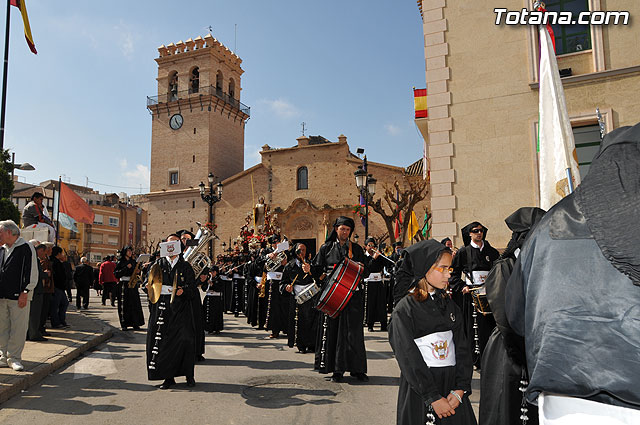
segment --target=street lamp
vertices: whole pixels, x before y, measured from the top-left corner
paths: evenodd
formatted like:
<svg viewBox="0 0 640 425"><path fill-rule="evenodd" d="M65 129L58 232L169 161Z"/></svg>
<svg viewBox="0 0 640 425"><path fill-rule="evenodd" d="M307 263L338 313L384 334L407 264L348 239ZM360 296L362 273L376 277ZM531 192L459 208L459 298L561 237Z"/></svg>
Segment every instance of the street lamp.
<svg viewBox="0 0 640 425"><path fill-rule="evenodd" d="M363 164L358 167L354 174L356 181L356 185L365 203L365 241L369 235L368 229L369 227L368 205L369 197L374 197L375 193L377 180L372 175L367 173L367 159L365 154L363 160Z"/></svg>
<svg viewBox="0 0 640 425"><path fill-rule="evenodd" d="M21 164L16 164L15 161L15 152L12 152L12 163L11 174L11 178L12 184L14 181L14 170L17 169L25 171L31 171L35 170L35 167L30 164L26 162ZM10 193L10 197L12 198L12 193Z"/></svg>
<svg viewBox="0 0 640 425"><path fill-rule="evenodd" d="M214 173L209 173L207 178L209 183L209 189L207 193L205 184L201 181L199 185L201 199L208 204L209 208L208 212L209 214L208 222L213 226L213 213L212 209L213 205L221 200L222 196L223 184L220 182L216 185L217 189L214 195L213 183L215 179ZM209 258L212 258L213 254L213 240L209 240Z"/></svg>

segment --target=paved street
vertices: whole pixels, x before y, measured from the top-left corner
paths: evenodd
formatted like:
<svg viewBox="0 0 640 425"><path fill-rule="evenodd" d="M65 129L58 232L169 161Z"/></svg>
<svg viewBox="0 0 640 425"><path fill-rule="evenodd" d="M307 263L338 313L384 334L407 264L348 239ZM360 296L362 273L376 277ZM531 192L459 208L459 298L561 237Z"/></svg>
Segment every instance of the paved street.
<svg viewBox="0 0 640 425"><path fill-rule="evenodd" d="M108 424L187 423L210 424L285 424L296 423L319 424L395 424L395 411L399 370L384 332L365 333L370 381L365 384L347 376L341 384L325 381L324 376L313 371L313 354L300 354L286 346L286 339L270 340L267 332L251 329L242 316L225 315L225 330L221 335L207 336L206 361L196 365L196 388L189 389L180 377L176 386L167 391L156 389L159 383L146 380L145 359L145 331L114 331L114 337L93 349L31 388L1 405L0 424L27 424ZM94 295L87 316L118 326L116 308L102 306ZM474 390L479 382L474 378ZM477 400L477 390L471 400Z"/></svg>

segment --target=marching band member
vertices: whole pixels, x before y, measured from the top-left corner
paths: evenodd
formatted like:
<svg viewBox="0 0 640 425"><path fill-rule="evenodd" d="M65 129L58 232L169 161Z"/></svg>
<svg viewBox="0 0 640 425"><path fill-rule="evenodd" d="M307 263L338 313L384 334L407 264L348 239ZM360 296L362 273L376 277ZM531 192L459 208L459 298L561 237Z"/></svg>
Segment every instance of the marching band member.
<svg viewBox="0 0 640 425"><path fill-rule="evenodd" d="M120 324L123 331L126 331L128 327L133 327L134 330L140 330L140 326L144 325L144 318L138 289L139 285L137 283L134 288L129 288L129 283L133 276L132 275L136 265L136 261L132 257L133 252L131 246L124 246L120 252L120 258L117 263L114 272L115 277L120 280L116 287L116 299Z"/></svg>
<svg viewBox="0 0 640 425"><path fill-rule="evenodd" d="M194 320L196 329L196 340L197 344L196 353L196 361L204 361L205 359L203 355L205 351L205 332L203 323L204 321L202 314L203 311L201 298L199 292L196 297L191 298L191 302L193 303ZM195 235L191 232L187 230L180 230L176 233L180 238L182 250L180 256L183 257L185 251L189 245L191 240L195 239ZM200 276L195 276L196 280L200 278Z"/></svg>
<svg viewBox="0 0 640 425"><path fill-rule="evenodd" d="M367 364L363 326L364 313L363 292L358 286L346 305L337 318L330 318L324 314L319 315L320 322L316 342L316 352L315 367L321 373L332 373L331 380L335 382L342 381L344 372L349 372L360 381L368 381L367 373ZM332 232L327 240L320 248L312 264L312 273L317 281L323 280L324 276L330 273L335 265L342 262L348 257L353 261L365 264L366 260L363 249L357 244L350 241L355 225L353 219L342 216L335 220Z"/></svg>
<svg viewBox="0 0 640 425"><path fill-rule="evenodd" d="M192 267L179 255L173 255L168 257L161 257L157 262L161 270L162 278L162 290L159 300L154 304L150 304L151 311L147 333L146 351L148 380L163 380L160 389L167 389L176 384L174 377L185 376L189 387L195 386L194 373L196 356L196 332L192 299L199 296ZM180 237L174 233L168 236L167 241L179 241ZM171 303L173 282L176 282L175 298ZM151 286L149 281L146 286Z"/></svg>
<svg viewBox="0 0 640 425"><path fill-rule="evenodd" d="M204 329L210 334L219 334L223 329L223 284L219 278L218 273L219 269L218 266L213 265L210 270L205 269L200 277L200 285L205 294L203 305Z"/></svg>
<svg viewBox="0 0 640 425"><path fill-rule="evenodd" d="M317 330L317 311L314 307L316 297L306 301L302 304L297 304L295 295L303 289L315 283L310 273L311 266L305 261L306 255L306 246L299 242L295 247L296 258L285 266L281 283L283 290L283 294L288 295L289 310L288 327L288 346L292 348L297 345L298 352L302 353L313 352L315 349L315 338Z"/></svg>
<svg viewBox="0 0 640 425"><path fill-rule="evenodd" d="M369 273L368 277L363 280L366 285L366 323L369 331L373 333L373 327L375 322L380 322L382 331L387 331L387 322L386 299L387 294L383 279L383 271L385 264L385 260L375 248L376 245L374 237L369 237L365 242L365 254L367 258L367 269Z"/></svg>
<svg viewBox="0 0 640 425"><path fill-rule="evenodd" d="M282 273L287 263L286 252L285 257L277 267L271 271L265 270L267 274L267 292L268 300L266 324L266 329L271 331L270 338L278 338L281 331L287 334L287 327L288 307L287 299L280 291L280 283L282 279ZM269 259L274 260L277 255L276 250L277 246L280 241L280 237L274 234L269 237L269 242L272 246L270 252L266 250L266 255L263 259L264 263Z"/></svg>
<svg viewBox="0 0 640 425"><path fill-rule="evenodd" d="M453 271L450 281L453 299L462 310L467 337L474 351L474 366L479 369L481 365L481 357L489 337L495 326L495 321L492 315L484 315L474 309L470 289L482 287L487 276L492 267L494 261L498 259L499 252L486 241L487 229L480 223L475 221L465 226L461 231L465 246L460 249L455 256L452 263Z"/></svg>
<svg viewBox="0 0 640 425"><path fill-rule="evenodd" d="M389 340L401 371L397 407L397 425L429 424L476 425L476 420L468 395L471 391L472 365L471 351L464 331L460 309L446 294L451 268L452 255L449 249L436 240L426 240L413 245L405 250L412 261L403 263L413 277L409 295L402 298L396 305L390 321Z"/></svg>

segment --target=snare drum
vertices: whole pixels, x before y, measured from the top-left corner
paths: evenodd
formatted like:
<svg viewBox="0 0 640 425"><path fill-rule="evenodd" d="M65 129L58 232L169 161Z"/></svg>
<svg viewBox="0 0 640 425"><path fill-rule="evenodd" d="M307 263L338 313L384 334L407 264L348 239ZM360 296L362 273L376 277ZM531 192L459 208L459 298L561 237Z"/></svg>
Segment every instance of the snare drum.
<svg viewBox="0 0 640 425"><path fill-rule="evenodd" d="M363 276L364 267L358 263L346 258L343 262L336 265L333 270L326 283L316 308L332 318L336 318L344 307L345 307Z"/></svg>
<svg viewBox="0 0 640 425"><path fill-rule="evenodd" d="M298 304L302 304L312 299L320 291L321 287L314 282L303 288L300 292L295 295L295 299Z"/></svg>

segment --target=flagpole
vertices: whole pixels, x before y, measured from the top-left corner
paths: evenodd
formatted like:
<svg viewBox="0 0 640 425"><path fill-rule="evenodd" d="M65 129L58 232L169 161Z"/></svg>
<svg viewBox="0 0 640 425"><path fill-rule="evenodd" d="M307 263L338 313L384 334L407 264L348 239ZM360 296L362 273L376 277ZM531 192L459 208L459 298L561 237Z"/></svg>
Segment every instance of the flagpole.
<svg viewBox="0 0 640 425"><path fill-rule="evenodd" d="M59 176L58 189L58 200L57 204L58 204L57 208L56 219L56 241L55 245L57 246L58 245L59 231L59 220L60 208L61 188L61 176Z"/></svg>
<svg viewBox="0 0 640 425"><path fill-rule="evenodd" d="M5 41L4 54L3 76L2 91L2 101L0 116L0 150L4 150L4 132L5 126L6 104L7 85L8 63L10 28L10 11L11 5L10 0L6 0L7 4L6 21Z"/></svg>

